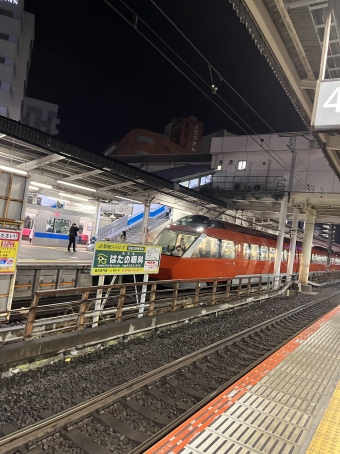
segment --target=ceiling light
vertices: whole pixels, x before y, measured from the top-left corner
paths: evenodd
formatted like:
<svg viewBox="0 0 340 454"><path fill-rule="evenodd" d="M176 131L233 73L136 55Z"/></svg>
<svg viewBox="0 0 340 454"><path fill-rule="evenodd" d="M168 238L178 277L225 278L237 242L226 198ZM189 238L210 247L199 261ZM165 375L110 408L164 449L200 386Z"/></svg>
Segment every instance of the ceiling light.
<svg viewBox="0 0 340 454"><path fill-rule="evenodd" d="M38 191L40 189L37 187L29 185L29 190L34 190Z"/></svg>
<svg viewBox="0 0 340 454"><path fill-rule="evenodd" d="M87 202L88 200L89 199L80 197L65 193L57 193L61 196L65 196L72 199L83 201Z"/></svg>
<svg viewBox="0 0 340 454"><path fill-rule="evenodd" d="M52 189L54 188L50 185L41 183L34 181L31 180L30 182L34 185L40 187L48 189Z"/></svg>
<svg viewBox="0 0 340 454"><path fill-rule="evenodd" d="M6 171L6 172L15 173L22 175L27 175L27 172L23 170L14 168L13 167L3 166L5 165L0 165L0 169Z"/></svg>
<svg viewBox="0 0 340 454"><path fill-rule="evenodd" d="M92 192L97 192L95 191L97 190L93 189L79 185L71 183L58 180L57 179L57 183L63 184L68 186L81 189Z"/></svg>
<svg viewBox="0 0 340 454"><path fill-rule="evenodd" d="M137 203L142 204L142 203L143 202L132 199L127 198L119 196L117 196L115 197L121 199L126 200Z"/></svg>

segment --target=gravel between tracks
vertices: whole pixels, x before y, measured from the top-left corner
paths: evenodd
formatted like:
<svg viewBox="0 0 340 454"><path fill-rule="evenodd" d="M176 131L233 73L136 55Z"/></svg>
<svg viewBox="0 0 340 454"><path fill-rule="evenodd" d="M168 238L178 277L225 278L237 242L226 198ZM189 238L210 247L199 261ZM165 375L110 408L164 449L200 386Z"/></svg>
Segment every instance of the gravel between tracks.
<svg viewBox="0 0 340 454"><path fill-rule="evenodd" d="M339 285L333 285L318 291L319 295L299 295L288 299L279 297L226 313L201 319L193 324L187 323L180 326L169 328L149 337L134 339L127 343L120 343L83 356L74 357L71 362L58 362L42 368L14 375L2 380L0 392L0 426L9 422L20 428L39 420L39 413L43 410L49 410L56 413L66 409L73 405L72 399L76 396L89 397L101 393L100 385L114 386L126 382L126 376L135 377L145 373L145 367L155 368L177 358L179 354L183 356L219 340L299 306L313 299L332 293L338 289ZM73 452L62 439L59 452ZM336 296L335 304L340 304L340 296ZM174 398L181 394L173 390ZM221 368L221 373L226 371Z"/></svg>

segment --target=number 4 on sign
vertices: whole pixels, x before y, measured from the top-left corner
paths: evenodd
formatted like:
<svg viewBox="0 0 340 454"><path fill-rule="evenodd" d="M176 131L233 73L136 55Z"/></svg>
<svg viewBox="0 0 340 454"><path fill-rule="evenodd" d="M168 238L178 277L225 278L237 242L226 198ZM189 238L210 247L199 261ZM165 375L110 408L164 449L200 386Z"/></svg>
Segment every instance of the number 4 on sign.
<svg viewBox="0 0 340 454"><path fill-rule="evenodd" d="M323 107L324 108L335 108L336 113L340 113L340 87L338 87L332 94L325 103ZM335 101L337 102L332 102Z"/></svg>

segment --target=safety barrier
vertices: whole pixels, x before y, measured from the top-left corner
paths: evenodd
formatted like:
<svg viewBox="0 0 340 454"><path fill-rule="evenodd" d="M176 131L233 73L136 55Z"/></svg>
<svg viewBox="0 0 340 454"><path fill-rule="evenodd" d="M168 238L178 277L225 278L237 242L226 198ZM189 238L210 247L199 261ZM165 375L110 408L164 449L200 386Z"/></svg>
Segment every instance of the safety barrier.
<svg viewBox="0 0 340 454"><path fill-rule="evenodd" d="M207 279L143 282L54 290L36 291L30 307L26 310L27 320L23 335L24 340L31 338L35 324L38 320L40 326L44 321L51 326L54 320L53 329L40 334L42 336L66 331L79 330L92 326L97 326L96 320L100 324L114 322L121 322L128 319L132 319L201 306L214 306L219 304L226 303L233 307L233 301L243 299L246 304L256 299L266 298L264 295L277 294L283 289L288 289L291 283L291 277L287 275L281 275L276 277L259 275L237 279L217 279L207 284ZM67 295L69 300L59 303L49 304L40 306L39 301L43 298L65 297ZM46 318L45 314L51 312L52 309L59 315ZM192 287L188 292L187 287Z"/></svg>
<svg viewBox="0 0 340 454"><path fill-rule="evenodd" d="M276 277L271 275L243 276L238 279L218 279L207 283L207 279L141 282L70 288L64 288L53 290L41 290L35 291L30 307L10 310L7 314L7 319L14 315L26 316L26 323L21 338L28 340L36 333L39 337L98 326L98 324L118 323L127 320L132 320L143 317L200 307L203 315L215 305L216 311L229 309L241 304L248 304L255 301L286 293L292 283L296 282L296 275L291 276L283 274ZM320 285L340 279L340 272L314 273L311 278L316 285ZM62 301L49 304L39 304L43 299L48 300L58 299Z"/></svg>

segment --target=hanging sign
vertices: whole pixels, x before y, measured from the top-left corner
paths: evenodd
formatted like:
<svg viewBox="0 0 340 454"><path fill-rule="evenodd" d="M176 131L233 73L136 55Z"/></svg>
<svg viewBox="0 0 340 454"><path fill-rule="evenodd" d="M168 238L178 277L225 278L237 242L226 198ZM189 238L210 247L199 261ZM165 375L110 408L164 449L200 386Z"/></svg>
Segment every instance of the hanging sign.
<svg viewBox="0 0 340 454"><path fill-rule="evenodd" d="M333 79L331 80L323 80L317 82L316 92L311 127L312 131L319 132L340 132L340 79Z"/></svg>
<svg viewBox="0 0 340 454"><path fill-rule="evenodd" d="M131 274L157 274L159 270L161 254L161 247L151 245L101 242L96 242L95 245L91 270L91 275L108 275Z"/></svg>
<svg viewBox="0 0 340 454"><path fill-rule="evenodd" d="M114 214L131 215L133 207L129 205L106 204L105 204L102 204L101 207L101 212L111 213Z"/></svg>
<svg viewBox="0 0 340 454"><path fill-rule="evenodd" d="M0 274L14 274L16 270L16 266L18 255L19 246L20 238L20 232L18 231L4 229L0 229Z"/></svg>

